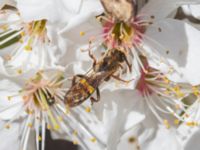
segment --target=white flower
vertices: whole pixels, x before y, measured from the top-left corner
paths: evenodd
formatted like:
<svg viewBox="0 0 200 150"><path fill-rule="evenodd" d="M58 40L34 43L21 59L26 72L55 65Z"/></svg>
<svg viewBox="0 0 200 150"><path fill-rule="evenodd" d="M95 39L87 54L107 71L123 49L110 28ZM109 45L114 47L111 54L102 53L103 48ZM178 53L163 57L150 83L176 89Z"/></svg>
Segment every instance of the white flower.
<svg viewBox="0 0 200 150"><path fill-rule="evenodd" d="M0 116L1 120L5 120L7 122L2 126L8 129L12 129L14 121L18 120L21 127L20 134L19 145L20 149L27 150L28 142L31 136L35 135L36 143L36 149L39 150L39 142L42 142L41 148L44 150L45 134L46 128L54 132L66 133L65 138L70 140L74 142L74 144L79 144L87 149L85 142L96 143L101 145L102 144L95 141L99 140L86 128L88 127L81 124L81 119L86 119L82 121L88 121L87 116L88 112L90 112L90 108L88 106L87 108L81 107L75 110L70 110L64 105L63 101L66 91L62 86L65 80L63 77L61 72L52 70L43 72L43 71L37 73L34 77L29 79L24 83L18 84L13 81L9 80L1 80L2 85L1 88L1 110ZM95 120L91 120L90 123L95 122ZM80 112L82 115L79 119ZM12 89L7 87L12 86ZM83 141L84 138L87 141ZM34 143L33 139L31 142Z"/></svg>
<svg viewBox="0 0 200 150"><path fill-rule="evenodd" d="M65 45L62 45L62 50L60 50L61 46L54 41L52 37L57 38L62 41L58 33L56 26L53 26L56 30L54 31L51 30L52 27L46 20L33 20L28 23L24 22L17 10L4 9L0 11L1 22L0 29L1 34L0 37L0 51L1 49L0 56L0 73L9 76L13 76L21 74L31 70L32 69L41 69L45 67L55 67L58 63L58 59L61 51L65 51Z"/></svg>
<svg viewBox="0 0 200 150"><path fill-rule="evenodd" d="M101 120L99 121L90 105L89 99L86 103L75 108L68 108L63 102L67 90L63 86L66 80L63 78L62 73L55 70L51 70L47 71L42 71L37 73L34 77L29 79L25 82L18 83L14 81L15 77L9 80L1 80L1 94L0 99L2 100L0 104L1 107L0 112L0 116L1 120L8 121L2 126L8 129L12 129L14 121L18 120L22 128L20 131L20 149L26 150L28 141L34 133L36 136L36 144L37 150L39 149L39 142L42 141L42 149L44 149L45 133L46 128L54 132L53 137L62 138L70 140L75 144L79 144L85 149L91 149L95 146L99 150L106 148L113 149L116 145L121 135L128 129L139 122L144 119L143 115L139 113L132 114L131 109L134 104L131 100L123 104L122 97L128 94L126 91L122 92L116 92L117 96L115 100L111 101L107 101L113 96L113 93L107 92L103 92L103 99L99 105L98 103L96 112ZM136 115L137 120L130 120L129 117ZM129 91L130 98L132 94ZM11 86L13 88L7 88Z"/></svg>
<svg viewBox="0 0 200 150"><path fill-rule="evenodd" d="M196 45L199 37L193 35L198 35L197 31L192 26L185 23L185 22L172 19L167 19L170 14L181 5L190 4L195 4L200 2L200 1L196 0L192 1L178 0L175 1L171 0L163 2L162 0L154 0L156 1L151 1L144 6L137 15L133 17L130 24L114 22L116 21L108 16L98 16L97 19L99 19L103 27L102 29L94 20L90 18L80 25L70 29L63 30L63 35L69 37L72 41L76 41L81 44L76 46L80 48L82 43L86 42L88 39L90 42L90 49L100 51L102 43L106 45L107 49L114 47L119 47L125 49L128 56L133 55L132 63L134 68L136 63L142 65L139 57L141 54L148 58L148 60L153 67L158 69L163 68L162 71L165 71L170 79L174 81L179 81L183 82L188 81L193 84L197 84L199 74L196 68L194 70L194 62L199 60L195 58L199 52ZM87 61L89 57L84 57L84 54L81 54L82 60ZM136 67L133 72L135 71L138 75L140 71ZM87 47L83 46L82 45L82 49L88 49ZM82 37L82 39L78 38L79 33ZM191 79L191 74L196 75ZM189 40L183 42L181 41L187 39ZM80 56L80 52L76 55Z"/></svg>
<svg viewBox="0 0 200 150"><path fill-rule="evenodd" d="M184 102L184 98L196 93L196 87L192 87L190 84L174 82L176 81L183 82L188 80L193 84L199 84L199 70L193 67L196 62L199 55L196 47L199 33L192 26L188 25L183 22L172 19L166 19L180 6L186 4L195 4L200 2L199 0L188 1L184 0L169 0L164 2L161 0L152 0L140 10L138 14L132 18L131 22L117 22L113 17L101 15L96 18L102 23L98 25L94 17L102 12L102 6L99 7L99 1L89 0L79 0L73 3L72 2L52 0L48 1L32 1L17 0L17 7L20 13L16 10L1 10L0 17L2 16L0 42L2 60L0 70L3 75L10 76L1 80L0 93L0 119L7 122L4 127L8 129L12 129L14 121L18 120L22 127L21 132L21 137L19 146L22 150L26 150L32 131L36 136L36 148L44 150L45 134L45 128L51 130L54 138L63 138L71 141L75 144L79 144L85 149L106 149L111 150L119 149L127 142L126 132L130 143L137 138L136 147L149 150L155 149L158 143L161 143L164 134L170 139L166 142L172 144L170 149L182 149L175 136L175 129L180 124L188 126L198 126L198 120L188 119L191 115L188 112L189 105ZM133 72L125 77L136 77L134 81L127 86L121 86L117 87L109 82L102 88L101 101L97 103L91 108L90 101L86 100L83 104L73 108L66 107L65 102L66 92L71 89L66 87L65 83L67 79L63 74L63 72L58 70L46 70L49 68L56 68L60 65L70 66L72 63L73 72L78 73L88 69L88 54L80 54L79 48L96 50L97 53L113 48L121 48L131 59ZM181 48L187 48L186 52ZM80 92L78 96L85 93ZM89 39L89 49L87 41ZM66 47L71 48L66 51ZM191 77L191 73L196 75ZM166 143L162 143L164 148ZM76 35L84 36L82 38ZM79 61L73 64L73 61ZM128 135L132 134L133 138ZM66 45L63 37L65 37ZM179 37L180 41L176 41ZM125 135L125 143L123 141ZM59 30L63 28L62 32ZM183 77L179 76L181 73ZM164 126L158 124L164 124Z"/></svg>

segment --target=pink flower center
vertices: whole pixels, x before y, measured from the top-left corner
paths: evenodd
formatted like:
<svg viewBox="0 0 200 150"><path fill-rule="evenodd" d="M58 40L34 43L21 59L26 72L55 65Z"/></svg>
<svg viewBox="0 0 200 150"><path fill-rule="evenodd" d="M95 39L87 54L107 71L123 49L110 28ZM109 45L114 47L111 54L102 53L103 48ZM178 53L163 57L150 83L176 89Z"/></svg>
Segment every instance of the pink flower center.
<svg viewBox="0 0 200 150"><path fill-rule="evenodd" d="M134 44L138 44L141 43L142 37L143 32L144 34L145 29L144 27L140 22L138 18L135 19L129 23L121 22L116 22L112 21L112 19L106 21L102 23L103 25L103 37L105 41L105 44L111 47L112 48L120 46L127 47L133 47Z"/></svg>
<svg viewBox="0 0 200 150"><path fill-rule="evenodd" d="M144 67L144 69L141 69L141 75L136 87L140 92L143 96L145 93L152 94L152 90L148 87L148 83L149 84L147 80L146 82L146 79L148 75L148 70L149 72L151 68L149 66L147 61L145 59L143 63Z"/></svg>

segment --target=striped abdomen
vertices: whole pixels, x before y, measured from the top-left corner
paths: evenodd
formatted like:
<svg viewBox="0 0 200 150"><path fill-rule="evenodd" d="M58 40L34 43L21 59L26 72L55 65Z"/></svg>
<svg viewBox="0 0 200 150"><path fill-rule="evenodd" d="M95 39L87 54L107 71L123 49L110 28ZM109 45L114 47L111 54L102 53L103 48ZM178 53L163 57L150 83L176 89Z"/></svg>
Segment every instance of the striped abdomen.
<svg viewBox="0 0 200 150"><path fill-rule="evenodd" d="M90 85L86 79L83 78L79 80L76 84L71 87L71 88L67 93L65 97L65 102L68 106L72 107L76 106L80 104L86 100L95 92L95 88L91 85Z"/></svg>

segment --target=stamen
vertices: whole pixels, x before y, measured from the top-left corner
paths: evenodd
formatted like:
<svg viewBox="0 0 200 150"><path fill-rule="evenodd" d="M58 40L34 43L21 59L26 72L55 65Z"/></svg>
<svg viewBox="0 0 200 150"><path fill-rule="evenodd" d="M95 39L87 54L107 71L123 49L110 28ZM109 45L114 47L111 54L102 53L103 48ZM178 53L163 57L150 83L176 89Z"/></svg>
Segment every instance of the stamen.
<svg viewBox="0 0 200 150"><path fill-rule="evenodd" d="M145 67L146 70L147 68L147 72L144 72L141 68L141 76L139 81L136 87L138 91L139 90L146 101L148 106L153 113L160 122L162 123L162 114L167 114L171 115L177 119L174 120L174 124L177 125L181 122L185 123L189 126L194 126L199 124L193 121L188 122L186 118L187 114L187 110L185 108L189 107L189 105L184 104L182 101L186 96L192 93L192 91L189 85L187 84L181 84L170 81L164 74L155 69L150 67L147 62L147 61L143 60L142 62ZM167 127L165 128L170 128L170 124L168 120L164 119L163 124ZM197 94L198 88L193 87L193 91ZM184 114L184 116L181 115Z"/></svg>

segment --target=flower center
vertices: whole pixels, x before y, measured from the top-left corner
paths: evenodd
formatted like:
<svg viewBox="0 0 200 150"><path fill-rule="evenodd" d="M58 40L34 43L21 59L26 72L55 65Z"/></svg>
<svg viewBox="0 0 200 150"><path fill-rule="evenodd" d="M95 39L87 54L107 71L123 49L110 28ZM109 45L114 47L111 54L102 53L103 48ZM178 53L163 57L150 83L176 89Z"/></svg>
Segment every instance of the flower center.
<svg viewBox="0 0 200 150"><path fill-rule="evenodd" d="M37 38L42 41L46 40L45 39L46 33L46 20L42 20L38 21L35 21L31 23L25 25L26 28L24 29L27 30L27 34L28 34L30 38L29 38L25 47L25 49L29 51L32 50L32 46L35 39L38 40L35 38ZM23 30L21 33L21 39L19 40L23 40L24 34Z"/></svg>
<svg viewBox="0 0 200 150"><path fill-rule="evenodd" d="M46 20L44 20L34 21L29 23L25 23L21 20L20 15L17 11L9 10L1 10L0 14L0 18L3 20L1 24L0 25L0 49L2 49L18 42L20 42L23 46L25 50L30 51L32 50L32 47L35 41L36 42L39 38L39 40L44 42L47 37L46 32Z"/></svg>
<svg viewBox="0 0 200 150"><path fill-rule="evenodd" d="M196 92L195 88L193 86L193 92L190 85L185 83L176 83L172 81L171 81L162 73L160 71L150 67L146 59L142 57L140 57L143 64L144 69L141 69L141 76L137 84L136 88L141 94L144 98L146 102L146 103L150 109L159 121L164 124L168 128L170 127L170 123L171 122L166 119L162 119L162 118L166 118L166 114L174 115L172 116L175 117L174 124L177 125L181 123L186 123L184 124L190 125L192 121L192 125L197 125L198 123L187 119L188 114L188 110L187 109L192 105L189 105L184 101L187 96Z"/></svg>
<svg viewBox="0 0 200 150"><path fill-rule="evenodd" d="M45 111L54 104L58 102L59 98L58 96L62 96L63 95L58 95L58 91L60 87L61 89L63 78L61 74L58 74L53 77L54 78L49 80L49 79L45 77L42 73L38 72L35 77L28 82L27 83L25 86L25 88L21 91L21 95L22 93L25 104L33 104L35 108L36 107L42 110L46 110Z"/></svg>
<svg viewBox="0 0 200 150"><path fill-rule="evenodd" d="M119 46L132 47L134 43L136 43L140 42L142 38L140 34L144 32L144 27L138 23L140 21L135 20L129 23L125 22L116 22L112 19L106 18L105 20L105 16L101 16L99 17L103 26L103 32L104 38L106 45L113 47Z"/></svg>
<svg viewBox="0 0 200 150"><path fill-rule="evenodd" d="M140 92L142 95L146 92L148 92L150 95L152 93L151 89L148 87L148 83L149 85L148 81L146 81L147 74L142 70L141 73L141 75L136 87Z"/></svg>

